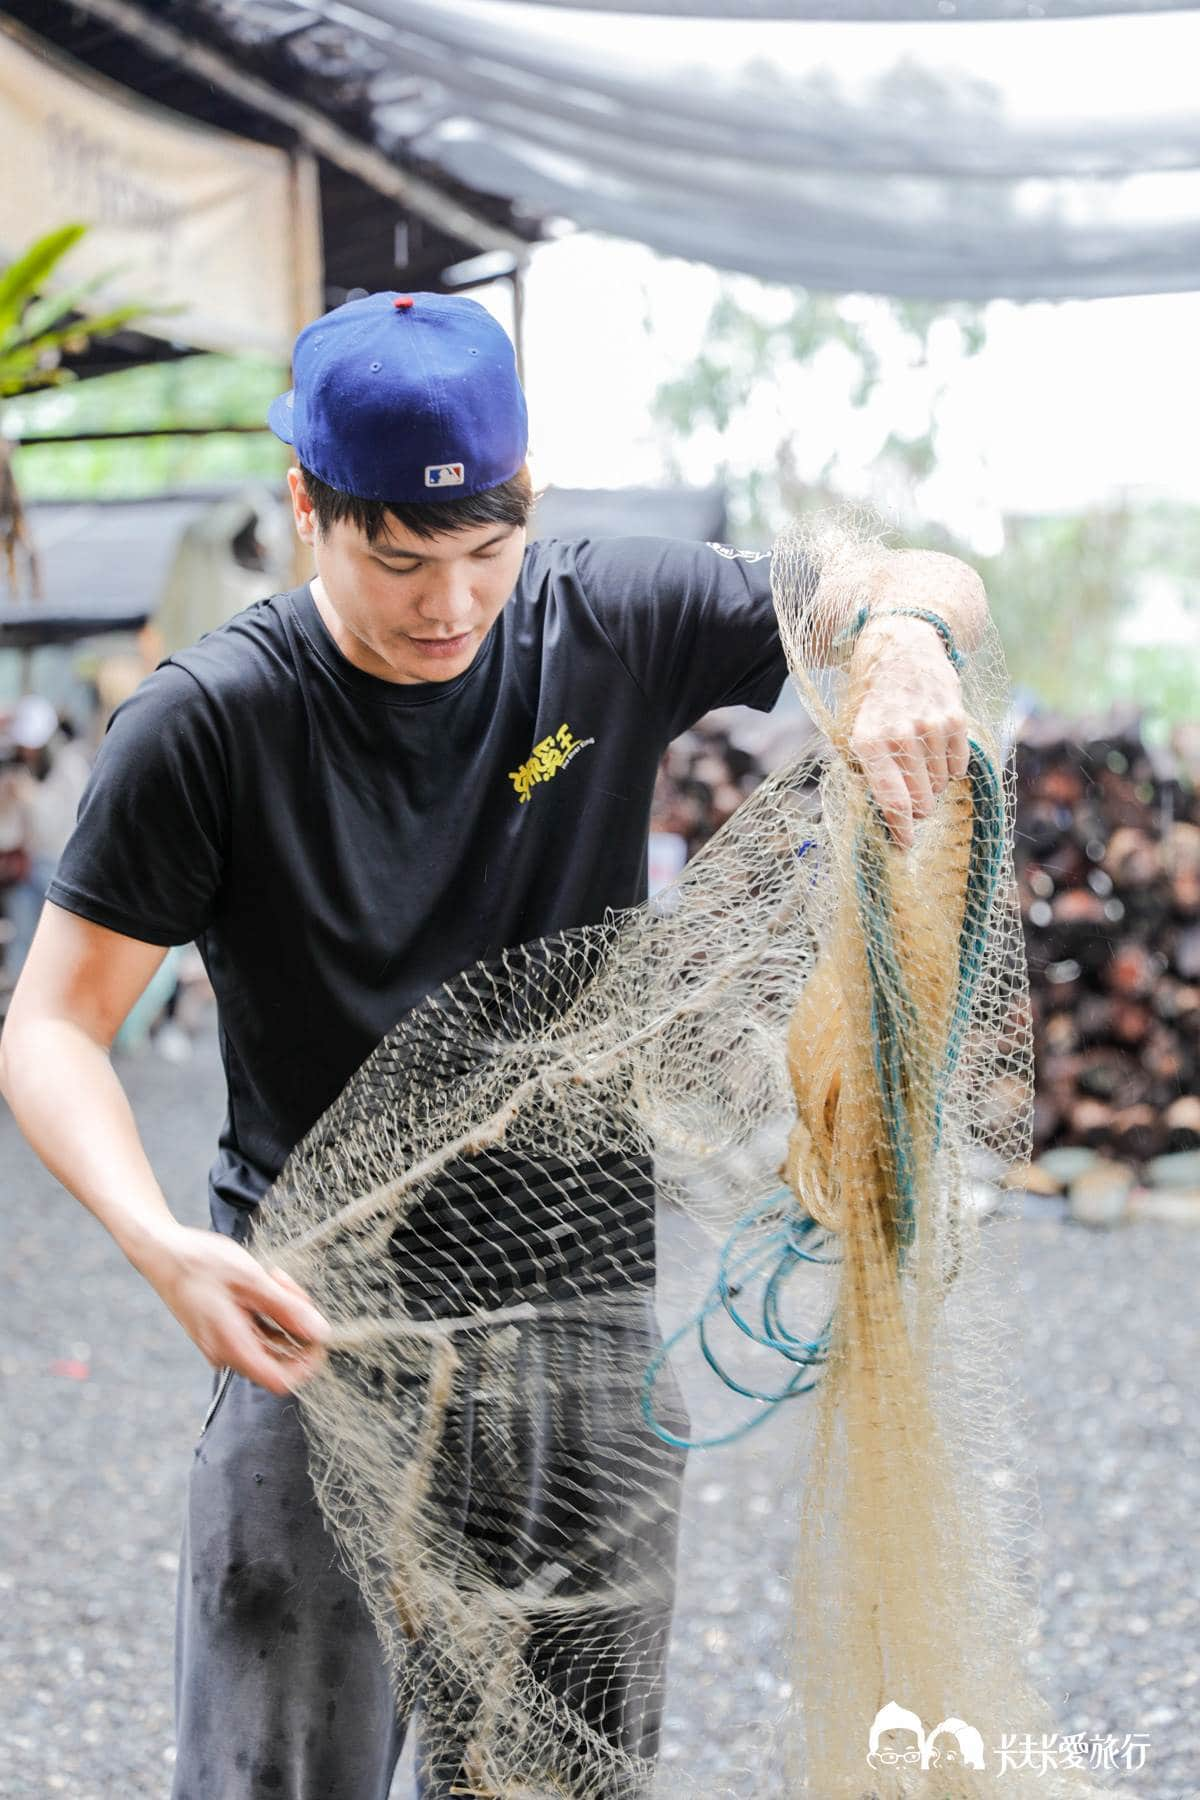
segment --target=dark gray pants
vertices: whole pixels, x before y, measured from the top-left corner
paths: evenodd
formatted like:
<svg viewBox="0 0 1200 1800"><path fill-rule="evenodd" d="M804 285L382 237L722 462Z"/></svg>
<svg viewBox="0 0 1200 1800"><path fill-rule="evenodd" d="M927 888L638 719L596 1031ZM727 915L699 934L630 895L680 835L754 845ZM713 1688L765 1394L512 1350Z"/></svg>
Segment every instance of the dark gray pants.
<svg viewBox="0 0 1200 1800"><path fill-rule="evenodd" d="M276 1397L239 1375L226 1375L214 1384L214 1400L193 1454L179 1571L175 1673L177 1748L172 1800L386 1800L406 1734L375 1628L359 1589L343 1568L313 1492L301 1415L293 1396ZM668 1612L643 1624L642 1647L624 1705L613 1687L617 1672L610 1663L603 1682L605 1715L593 1722L638 1755L657 1755L669 1617ZM683 1458L658 1447L659 1504L638 1548L659 1570L673 1563L676 1501ZM431 1767L421 1754L418 1720L417 1792L421 1800L447 1800L460 1772L441 1753ZM586 1671L564 1670L562 1687L577 1692L588 1714ZM245 1242L248 1226L242 1215L215 1216L217 1226Z"/></svg>

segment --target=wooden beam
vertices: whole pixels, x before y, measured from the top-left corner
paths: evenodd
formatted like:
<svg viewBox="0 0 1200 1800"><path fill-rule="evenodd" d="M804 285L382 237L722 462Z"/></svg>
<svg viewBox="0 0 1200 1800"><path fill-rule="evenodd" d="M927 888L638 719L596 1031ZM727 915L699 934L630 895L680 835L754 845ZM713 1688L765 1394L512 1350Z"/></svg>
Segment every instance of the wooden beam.
<svg viewBox="0 0 1200 1800"><path fill-rule="evenodd" d="M324 265L318 161L313 151L301 145L290 156L291 192L292 309L294 334L324 312Z"/></svg>
<svg viewBox="0 0 1200 1800"><path fill-rule="evenodd" d="M289 127L309 150L452 235L485 249L503 249L523 259L531 249L527 241L482 217L423 178L397 168L383 152L327 120L316 108L281 92L266 81L239 68L233 61L128 0L71 0L74 6L135 40L142 47L223 90L227 94Z"/></svg>

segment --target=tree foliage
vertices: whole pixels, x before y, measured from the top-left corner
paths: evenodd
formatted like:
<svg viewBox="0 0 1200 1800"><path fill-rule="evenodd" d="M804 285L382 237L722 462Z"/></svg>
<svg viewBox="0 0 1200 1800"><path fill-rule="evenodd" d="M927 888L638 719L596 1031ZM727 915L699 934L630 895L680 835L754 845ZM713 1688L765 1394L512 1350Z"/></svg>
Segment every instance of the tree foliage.
<svg viewBox="0 0 1200 1800"><path fill-rule="evenodd" d="M257 479L279 481L286 464L280 445L264 426L269 403L288 383L287 365L270 358L207 353L132 368L13 402L0 413L0 430L50 437L57 433L84 441L32 444L16 452L23 492L37 500L146 497L158 493ZM127 440L86 439L87 433L120 430L161 433ZM179 435L180 427L192 427L205 435Z"/></svg>
<svg viewBox="0 0 1200 1800"><path fill-rule="evenodd" d="M778 303L767 317L742 297L747 284L724 281L705 328L702 350L687 371L659 386L651 410L664 436L667 460L674 478L680 477L679 448L708 428L729 439L745 439L751 418L762 419L766 395L795 392L797 376L838 355L850 414L865 414L877 399L891 365L900 359L910 372L928 378L931 392L925 415L907 430L892 429L875 461L873 494L857 496L918 518L915 491L936 465L938 378L933 375L932 337L935 331L957 330L960 357L970 357L983 347L985 332L980 309L966 303L944 306L916 301L872 302L865 308L843 297L798 290L772 293ZM812 441L812 420L779 416L773 444L764 443L759 430L754 463L738 467L725 458L719 472L729 495L732 525L741 536L764 539L773 535L784 519L836 499L839 446L832 439L817 475L800 473L800 440ZM883 338L891 339L886 360Z"/></svg>
<svg viewBox="0 0 1200 1800"><path fill-rule="evenodd" d="M747 543L767 543L785 520L847 499L874 505L895 522L907 544L960 554L983 574L1015 684L1042 706L1079 714L1123 698L1141 702L1153 724L1200 715L1200 524L1192 507L1162 499L1106 503L1078 514L1005 517L1001 552L982 557L922 509L920 488L940 467L944 453L937 415L947 380L935 373L935 334L956 331L958 361L978 355L987 341L984 315L976 305L874 301L796 291L765 318L745 284L725 281L706 325L702 350L688 369L660 386L652 402L670 478L679 480L691 447L719 439L716 474L729 494L731 533ZM904 428L885 429L864 488L848 491L839 478L838 428L827 418L828 450L814 472L811 419L793 408L798 379L832 354L841 358L846 376L840 429L885 402L898 371L910 378ZM1195 626L1186 646L1154 641L1152 595L1164 585ZM773 440L762 434L771 392L780 397ZM1132 619L1148 625L1139 641L1124 642L1121 627ZM754 454L738 459L729 447L746 441L754 418ZM924 411L913 405L913 392L924 396Z"/></svg>

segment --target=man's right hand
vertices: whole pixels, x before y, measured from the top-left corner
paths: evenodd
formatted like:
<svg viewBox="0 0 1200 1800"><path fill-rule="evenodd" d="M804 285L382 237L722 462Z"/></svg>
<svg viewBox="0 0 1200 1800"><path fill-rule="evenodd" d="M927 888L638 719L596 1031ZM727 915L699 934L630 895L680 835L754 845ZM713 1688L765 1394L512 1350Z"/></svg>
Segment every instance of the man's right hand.
<svg viewBox="0 0 1200 1800"><path fill-rule="evenodd" d="M296 1282L281 1270L265 1270L242 1246L219 1232L175 1225L158 1240L152 1254L139 1259L145 1276L211 1364L219 1368L230 1367L271 1392L282 1395L295 1390L319 1371L330 1327Z"/></svg>
<svg viewBox="0 0 1200 1800"><path fill-rule="evenodd" d="M130 1106L108 1056L116 1031L164 958L164 948L111 931L47 901L8 1011L0 1046L0 1085L21 1129L47 1168L103 1223L135 1268L146 1277L212 1365L232 1368L272 1392L284 1395L318 1372L330 1328L294 1280L279 1270L265 1271L245 1249L219 1232L184 1227L172 1216L146 1156Z"/></svg>

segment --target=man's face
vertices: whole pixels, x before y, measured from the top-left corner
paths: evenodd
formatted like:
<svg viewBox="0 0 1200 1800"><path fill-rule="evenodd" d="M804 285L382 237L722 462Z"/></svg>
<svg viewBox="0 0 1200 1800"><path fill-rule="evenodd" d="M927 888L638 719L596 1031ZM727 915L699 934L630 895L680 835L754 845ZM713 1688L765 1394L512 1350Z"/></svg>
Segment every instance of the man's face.
<svg viewBox="0 0 1200 1800"><path fill-rule="evenodd" d="M466 671L516 585L527 535L521 527L490 525L420 539L405 531L388 514L389 532L371 543L354 523L340 519L325 533L319 533L297 469L289 473L298 530L312 548L317 569L314 597L340 648L357 666L399 684L447 680Z"/></svg>

